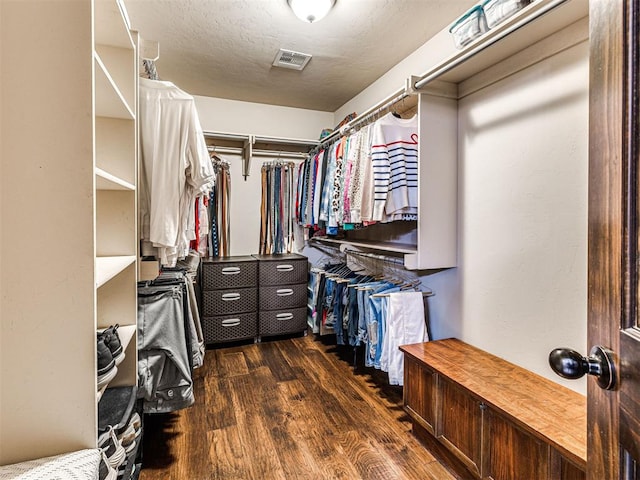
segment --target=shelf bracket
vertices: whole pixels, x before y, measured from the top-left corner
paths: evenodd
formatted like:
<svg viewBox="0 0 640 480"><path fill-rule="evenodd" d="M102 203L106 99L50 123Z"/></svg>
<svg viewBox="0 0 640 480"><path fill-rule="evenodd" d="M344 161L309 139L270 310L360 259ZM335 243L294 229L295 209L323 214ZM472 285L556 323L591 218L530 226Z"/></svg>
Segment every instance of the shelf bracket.
<svg viewBox="0 0 640 480"><path fill-rule="evenodd" d="M434 80L426 84L419 88L416 88L416 84L420 81L420 76L411 75L406 81L405 90L408 94L424 94L454 99L458 99L458 86L457 84L440 80Z"/></svg>
<svg viewBox="0 0 640 480"><path fill-rule="evenodd" d="M405 86L405 93L408 95L415 95L421 93L421 90L415 87L416 83L420 80L420 76L412 75L406 79Z"/></svg>
<svg viewBox="0 0 640 480"><path fill-rule="evenodd" d="M147 40L139 36L139 57L144 60L157 61L160 55L159 51L160 49L158 41L151 40Z"/></svg>
<svg viewBox="0 0 640 480"><path fill-rule="evenodd" d="M247 139L244 140L243 149L243 161L242 174L245 181L250 174L250 167L251 159L253 155L253 147L255 143L255 135L249 135Z"/></svg>

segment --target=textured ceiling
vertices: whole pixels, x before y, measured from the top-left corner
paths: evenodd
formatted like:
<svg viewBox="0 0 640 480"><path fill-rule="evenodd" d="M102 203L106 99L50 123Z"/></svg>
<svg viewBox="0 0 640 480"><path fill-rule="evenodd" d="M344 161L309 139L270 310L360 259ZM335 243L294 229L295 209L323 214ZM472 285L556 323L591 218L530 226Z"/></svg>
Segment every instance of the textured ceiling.
<svg viewBox="0 0 640 480"><path fill-rule="evenodd" d="M144 39L158 41L160 45L160 57L156 64L159 78L171 81L191 94L326 111L334 111L449 24L478 0L339 0L326 18L315 24L305 23L296 18L285 0L124 0L133 26ZM302 72L271 66L280 47L309 54L314 56Z"/></svg>

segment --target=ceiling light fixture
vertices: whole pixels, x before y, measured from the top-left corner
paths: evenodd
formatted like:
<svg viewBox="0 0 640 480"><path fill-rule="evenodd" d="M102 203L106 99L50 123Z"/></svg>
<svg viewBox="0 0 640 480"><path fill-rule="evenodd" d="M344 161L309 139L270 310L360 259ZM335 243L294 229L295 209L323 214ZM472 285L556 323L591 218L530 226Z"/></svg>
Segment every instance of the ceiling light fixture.
<svg viewBox="0 0 640 480"><path fill-rule="evenodd" d="M305 22L312 23L319 21L327 15L335 3L335 0L286 0L297 17Z"/></svg>

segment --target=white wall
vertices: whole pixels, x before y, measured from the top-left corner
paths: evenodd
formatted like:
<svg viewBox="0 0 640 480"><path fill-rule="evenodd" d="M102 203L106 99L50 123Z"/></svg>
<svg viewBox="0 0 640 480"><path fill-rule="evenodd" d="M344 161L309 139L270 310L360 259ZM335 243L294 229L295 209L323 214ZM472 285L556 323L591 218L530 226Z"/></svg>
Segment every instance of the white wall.
<svg viewBox="0 0 640 480"><path fill-rule="evenodd" d="M208 97L194 96L202 128L206 131L258 135L309 140L318 139L323 128L331 128L333 124L333 113L325 112ZM260 224L261 181L260 168L263 162L271 159L254 157L251 163L250 176L245 180L242 174L242 161L239 155L218 154L219 156L230 161L231 187L231 198L230 205L231 227L230 247L232 255L244 255L258 253Z"/></svg>
<svg viewBox="0 0 640 480"><path fill-rule="evenodd" d="M352 112L361 113L405 86L406 79L413 75L420 75L427 71L430 66L438 63L452 54L455 50L454 43L448 31L444 29L430 40L392 68L376 81L355 97L347 102L335 112L334 124L338 124L345 116Z"/></svg>
<svg viewBox="0 0 640 480"><path fill-rule="evenodd" d="M201 124L204 130L229 133L248 134L309 140L317 140L323 128L330 128L334 126L332 113L297 108L285 107L200 96L194 96Z"/></svg>
<svg viewBox="0 0 640 480"><path fill-rule="evenodd" d="M458 269L424 279L439 294L432 300L434 331L436 338L454 336L582 393L586 392L586 381L563 381L548 368L547 355L554 347L567 346L586 353L587 288L588 46L585 42L459 101L459 244Z"/></svg>

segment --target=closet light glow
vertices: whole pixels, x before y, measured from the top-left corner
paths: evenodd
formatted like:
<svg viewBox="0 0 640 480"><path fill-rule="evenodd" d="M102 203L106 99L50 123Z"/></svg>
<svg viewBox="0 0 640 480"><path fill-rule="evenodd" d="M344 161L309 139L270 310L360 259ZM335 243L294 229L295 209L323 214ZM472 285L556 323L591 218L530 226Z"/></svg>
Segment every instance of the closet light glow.
<svg viewBox="0 0 640 480"><path fill-rule="evenodd" d="M335 0L287 0L295 15L302 20L309 23L317 22L326 16L335 3Z"/></svg>

